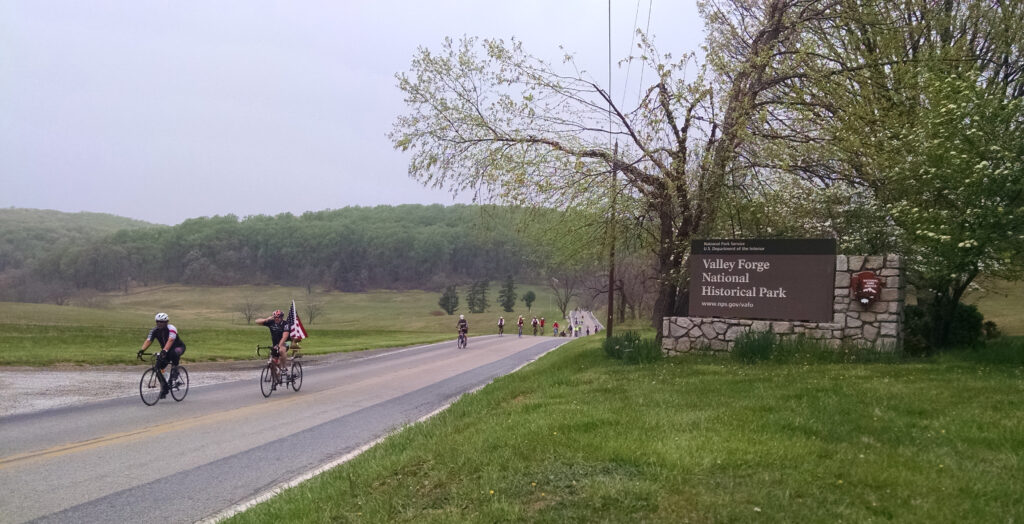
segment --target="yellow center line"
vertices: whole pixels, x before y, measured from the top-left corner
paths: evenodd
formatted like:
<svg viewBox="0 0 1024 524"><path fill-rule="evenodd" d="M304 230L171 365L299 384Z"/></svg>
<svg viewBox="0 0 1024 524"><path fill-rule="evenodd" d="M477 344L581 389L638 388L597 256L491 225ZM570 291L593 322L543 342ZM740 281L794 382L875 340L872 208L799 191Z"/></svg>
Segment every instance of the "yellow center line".
<svg viewBox="0 0 1024 524"><path fill-rule="evenodd" d="M397 380L409 376L420 378L432 368L446 368L450 373L452 362L441 360L426 366L405 369L336 386L314 393L277 400L270 404L257 404L208 414L185 420L177 420L158 424L144 428L106 435L96 438L8 456L0 458L0 470L29 461L51 459L65 455L99 448L118 443L124 443L136 441L175 431L182 431L205 425L247 417L255 413L271 410L279 410L301 402L312 402L334 394L339 390L349 389L387 380L394 380L401 384L411 383ZM391 390L395 397L404 394L405 390ZM497 354L488 355L500 358Z"/></svg>

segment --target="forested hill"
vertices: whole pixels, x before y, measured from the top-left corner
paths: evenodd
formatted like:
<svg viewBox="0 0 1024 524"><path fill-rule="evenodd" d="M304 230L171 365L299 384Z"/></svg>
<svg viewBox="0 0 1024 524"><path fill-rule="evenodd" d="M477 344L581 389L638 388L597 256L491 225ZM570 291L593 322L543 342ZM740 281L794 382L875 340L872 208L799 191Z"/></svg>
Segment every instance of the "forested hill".
<svg viewBox="0 0 1024 524"><path fill-rule="evenodd" d="M0 208L0 272L9 269L17 269L26 265L30 265L41 257L59 249L66 249L90 240L109 235L118 231L154 227L155 224L109 214L85 212L71 213L49 210L17 208Z"/></svg>
<svg viewBox="0 0 1024 524"><path fill-rule="evenodd" d="M51 250L20 272L19 278L0 278L0 300L52 301L77 289L112 290L134 284L179 283L206 285L264 284L303 285L350 291L378 288L439 288L447 283L477 279L497 279L509 274L521 275L539 268L545 257L519 231L528 212L533 228L557 220L558 212L514 209L492 206L401 205L366 208L358 207L293 215L237 217L233 215L188 220L176 226L126 229L103 236L89 237ZM25 283L34 279L34 287Z"/></svg>

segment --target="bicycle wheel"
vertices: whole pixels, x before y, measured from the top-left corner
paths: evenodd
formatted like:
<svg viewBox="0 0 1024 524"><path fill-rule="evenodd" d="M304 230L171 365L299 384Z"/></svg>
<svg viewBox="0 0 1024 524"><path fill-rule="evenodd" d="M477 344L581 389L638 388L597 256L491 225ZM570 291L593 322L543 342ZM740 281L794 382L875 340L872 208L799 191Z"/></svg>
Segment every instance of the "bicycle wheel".
<svg viewBox="0 0 1024 524"><path fill-rule="evenodd" d="M269 397L274 389L274 384L272 368L272 364L267 364L263 369L260 382L261 386L261 390L264 397Z"/></svg>
<svg viewBox="0 0 1024 524"><path fill-rule="evenodd" d="M140 395L145 405L152 406L158 402L161 391L161 385L157 376L158 371L151 368L144 372L141 378L139 387Z"/></svg>
<svg viewBox="0 0 1024 524"><path fill-rule="evenodd" d="M177 378L171 386L170 393L174 400L179 402L183 400L187 394L189 389L189 378L187 370L182 366L177 366L178 374Z"/></svg>
<svg viewBox="0 0 1024 524"><path fill-rule="evenodd" d="M293 361L291 367L291 374L290 383L293 390L297 392L301 388L303 377L303 373L301 363L297 361Z"/></svg>

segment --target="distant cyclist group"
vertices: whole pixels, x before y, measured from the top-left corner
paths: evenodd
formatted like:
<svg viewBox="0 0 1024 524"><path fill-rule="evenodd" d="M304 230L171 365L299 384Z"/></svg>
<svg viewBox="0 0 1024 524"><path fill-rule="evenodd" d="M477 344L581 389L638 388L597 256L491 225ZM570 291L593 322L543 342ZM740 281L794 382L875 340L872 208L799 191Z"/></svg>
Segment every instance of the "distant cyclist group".
<svg viewBox="0 0 1024 524"><path fill-rule="evenodd" d="M584 317L581 311L570 313L568 322L564 329L559 330L560 325L557 321L552 324L552 336L559 337L576 337L591 334L591 326L584 321ZM456 324L457 332L457 347L461 349L468 346L468 322L464 315L460 315ZM534 336L546 334L546 318L533 316L530 322ZM519 315L516 321L518 337L522 337L526 320L523 315ZM503 338L505 322L504 316L499 316L496 324L498 336ZM597 333L598 327L593 327L593 333Z"/></svg>

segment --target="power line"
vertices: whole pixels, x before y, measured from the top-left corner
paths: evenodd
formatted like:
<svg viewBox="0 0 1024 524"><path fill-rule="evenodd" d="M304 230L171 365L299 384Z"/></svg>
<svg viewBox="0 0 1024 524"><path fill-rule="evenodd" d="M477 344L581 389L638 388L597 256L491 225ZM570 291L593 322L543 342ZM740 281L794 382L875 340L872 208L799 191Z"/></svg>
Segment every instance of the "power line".
<svg viewBox="0 0 1024 524"><path fill-rule="evenodd" d="M641 0L637 0L634 18L634 22L631 29L631 39L628 53L631 55L633 46L635 43L636 27L640 4ZM622 100L621 104L625 105L625 98L632 66L632 61L630 58L627 68L627 73L624 84Z"/></svg>
<svg viewBox="0 0 1024 524"><path fill-rule="evenodd" d="M644 89L643 80L645 69L641 61L641 69L639 85L638 92L638 101L642 95ZM649 28L650 24L652 9L653 0L649 0L648 15L647 23L645 29L645 35L650 38Z"/></svg>

